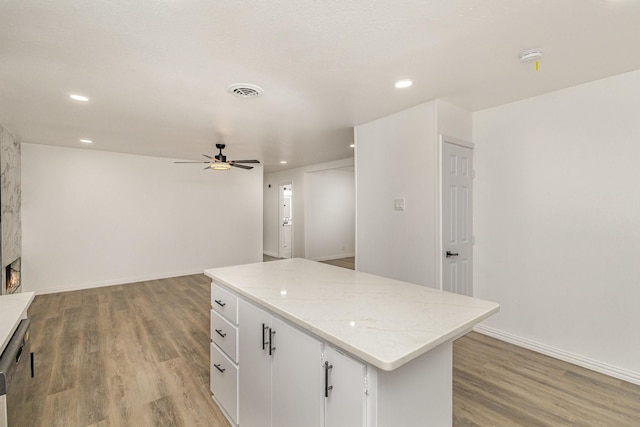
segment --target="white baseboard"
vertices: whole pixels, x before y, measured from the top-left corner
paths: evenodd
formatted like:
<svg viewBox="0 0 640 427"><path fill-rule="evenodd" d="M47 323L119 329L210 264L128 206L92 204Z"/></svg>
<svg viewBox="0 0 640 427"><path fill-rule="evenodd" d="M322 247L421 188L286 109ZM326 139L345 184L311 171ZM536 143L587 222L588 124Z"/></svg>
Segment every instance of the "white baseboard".
<svg viewBox="0 0 640 427"><path fill-rule="evenodd" d="M24 289L24 291L33 291L37 295L56 293L87 289L110 286L128 284L145 281L163 279L198 274L204 274L202 269L195 271L187 271L155 275L143 276L132 278L125 278L114 280L91 282L87 283L75 284L68 286L37 289Z"/></svg>
<svg viewBox="0 0 640 427"><path fill-rule="evenodd" d="M622 380L635 384L640 385L640 373L631 371L588 358L584 356L562 350L557 348L489 327L482 325L477 325L472 329L479 333L543 354L570 363L616 378Z"/></svg>
<svg viewBox="0 0 640 427"><path fill-rule="evenodd" d="M279 257L279 254L277 252L263 251L263 254L269 256L277 258Z"/></svg>
<svg viewBox="0 0 640 427"><path fill-rule="evenodd" d="M326 256L309 258L313 261L324 261L343 258L351 257L355 257L355 253L344 253L340 254Z"/></svg>

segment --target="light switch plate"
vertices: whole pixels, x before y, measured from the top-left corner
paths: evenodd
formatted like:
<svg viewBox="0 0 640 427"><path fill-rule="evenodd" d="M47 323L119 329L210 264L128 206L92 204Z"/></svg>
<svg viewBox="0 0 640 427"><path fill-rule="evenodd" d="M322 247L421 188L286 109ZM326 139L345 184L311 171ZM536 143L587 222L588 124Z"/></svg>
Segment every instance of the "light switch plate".
<svg viewBox="0 0 640 427"><path fill-rule="evenodd" d="M404 211L405 209L405 200L403 199L394 199L394 210L399 211Z"/></svg>

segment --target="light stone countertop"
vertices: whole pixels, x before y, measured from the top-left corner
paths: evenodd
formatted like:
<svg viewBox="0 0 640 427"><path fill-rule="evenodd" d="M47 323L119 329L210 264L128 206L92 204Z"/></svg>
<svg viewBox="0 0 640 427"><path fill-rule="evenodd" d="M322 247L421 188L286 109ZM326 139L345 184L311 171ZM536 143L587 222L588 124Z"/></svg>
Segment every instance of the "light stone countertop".
<svg viewBox="0 0 640 427"><path fill-rule="evenodd" d="M385 371L394 370L442 343L458 337L467 332L477 323L499 311L499 305L491 302L307 260L295 258L291 259L205 270L205 274L214 281L336 346Z"/></svg>
<svg viewBox="0 0 640 427"><path fill-rule="evenodd" d="M13 335L23 317L23 315L35 297L35 292L23 292L14 294L0 296L0 340L2 340L2 344L0 348L0 354L3 352L7 344Z"/></svg>

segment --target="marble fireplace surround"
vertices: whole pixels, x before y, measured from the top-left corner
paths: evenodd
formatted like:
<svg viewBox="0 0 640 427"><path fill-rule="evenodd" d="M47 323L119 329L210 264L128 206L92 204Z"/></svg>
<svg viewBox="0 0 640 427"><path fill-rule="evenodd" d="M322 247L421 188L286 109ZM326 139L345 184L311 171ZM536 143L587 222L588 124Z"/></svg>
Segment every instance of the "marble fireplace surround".
<svg viewBox="0 0 640 427"><path fill-rule="evenodd" d="M4 295L6 286L6 266L10 264L21 257L22 253L21 199L21 150L20 141L4 126L0 125L0 230L1 250L0 254L1 266L1 283L0 290Z"/></svg>

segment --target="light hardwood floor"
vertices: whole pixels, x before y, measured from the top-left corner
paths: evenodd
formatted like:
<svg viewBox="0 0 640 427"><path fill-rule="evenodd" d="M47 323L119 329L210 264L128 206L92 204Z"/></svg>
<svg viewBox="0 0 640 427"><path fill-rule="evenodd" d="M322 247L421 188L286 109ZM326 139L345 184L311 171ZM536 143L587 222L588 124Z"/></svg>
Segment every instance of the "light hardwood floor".
<svg viewBox="0 0 640 427"><path fill-rule="evenodd" d="M36 376L32 390L33 408L24 426L229 426L209 394L209 339L210 281L203 274L132 284L37 296L29 312L32 322L32 348L36 355ZM605 376L471 332L454 343L454 426L640 426L640 387Z"/></svg>

